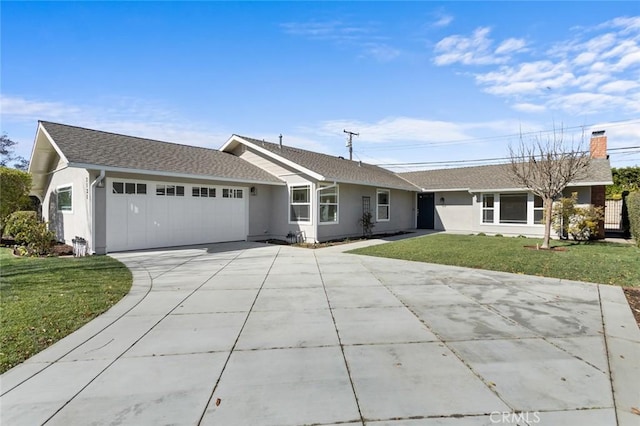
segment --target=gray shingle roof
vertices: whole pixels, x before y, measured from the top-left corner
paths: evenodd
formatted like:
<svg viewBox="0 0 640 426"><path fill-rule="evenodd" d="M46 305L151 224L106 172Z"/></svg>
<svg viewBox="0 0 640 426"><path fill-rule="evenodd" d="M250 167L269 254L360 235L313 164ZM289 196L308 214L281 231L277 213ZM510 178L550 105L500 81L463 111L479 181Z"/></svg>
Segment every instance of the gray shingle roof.
<svg viewBox="0 0 640 426"><path fill-rule="evenodd" d="M353 183L414 191L419 189L387 169L373 165L350 160L284 145L280 148L279 144L264 141L242 136L236 135L248 142L254 144L320 175L329 181L334 181L346 183Z"/></svg>
<svg viewBox="0 0 640 426"><path fill-rule="evenodd" d="M40 122L70 163L149 171L166 172L215 178L213 177L253 182L278 183L283 182L271 174L231 154L216 150L117 134L50 122Z"/></svg>
<svg viewBox="0 0 640 426"><path fill-rule="evenodd" d="M474 190L519 188L520 185L516 184L510 174L508 163L498 165L491 165L471 167L433 170L399 173L399 175L423 189L428 190L441 190L464 189ZM573 182L573 187L582 183L597 184L612 184L611 168L609 161L604 159L592 159L589 168L584 177Z"/></svg>

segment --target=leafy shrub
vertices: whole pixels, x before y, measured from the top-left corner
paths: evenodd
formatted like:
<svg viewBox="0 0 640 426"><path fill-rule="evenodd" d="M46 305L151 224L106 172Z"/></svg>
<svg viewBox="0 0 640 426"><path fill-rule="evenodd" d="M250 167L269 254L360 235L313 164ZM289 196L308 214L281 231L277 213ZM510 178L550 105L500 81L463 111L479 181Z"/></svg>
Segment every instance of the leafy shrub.
<svg viewBox="0 0 640 426"><path fill-rule="evenodd" d="M36 255L49 254L55 236L53 232L48 229L46 224L38 220L35 212L25 211L19 211L12 214L7 220L6 231L9 235L13 236L17 243L24 246L21 254Z"/></svg>
<svg viewBox="0 0 640 426"><path fill-rule="evenodd" d="M373 216L371 212L363 212L362 217L358 220L358 224L362 226L363 232L363 236L367 237L371 237L374 226L375 228L375 223L373 219Z"/></svg>
<svg viewBox="0 0 640 426"><path fill-rule="evenodd" d="M30 200L28 195L31 188L32 182L31 175L25 172L5 167L0 167L0 234L4 235L4 229L9 216L13 213L29 206Z"/></svg>
<svg viewBox="0 0 640 426"><path fill-rule="evenodd" d="M630 193L626 198L626 201L628 210L628 214L631 234L635 240L638 247L640 247L640 191Z"/></svg>
<svg viewBox="0 0 640 426"><path fill-rule="evenodd" d="M503 237L503 235L498 233L499 234L495 234L494 237Z"/></svg>
<svg viewBox="0 0 640 426"><path fill-rule="evenodd" d="M577 207L577 193L572 193L572 196L568 198L564 197L554 204L552 215L552 227L557 232L561 239L568 239L570 235L575 241L583 241L595 238L599 232L599 225L604 217L604 211L602 207L596 207L592 205L581 207Z"/></svg>
<svg viewBox="0 0 640 426"><path fill-rule="evenodd" d="M487 235L483 232L481 232L475 235L479 236L485 236Z"/></svg>
<svg viewBox="0 0 640 426"><path fill-rule="evenodd" d="M23 243L17 236L25 232L27 228L33 224L38 222L36 212L34 211L18 211L11 214L8 218L6 222L5 229L5 234L13 237L19 243Z"/></svg>

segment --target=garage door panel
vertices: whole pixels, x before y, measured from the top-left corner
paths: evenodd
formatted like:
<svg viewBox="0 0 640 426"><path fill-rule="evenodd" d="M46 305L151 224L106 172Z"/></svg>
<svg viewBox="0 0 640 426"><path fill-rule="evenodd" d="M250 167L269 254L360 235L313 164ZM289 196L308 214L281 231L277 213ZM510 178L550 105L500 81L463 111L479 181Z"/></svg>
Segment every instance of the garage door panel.
<svg viewBox="0 0 640 426"><path fill-rule="evenodd" d="M127 196L127 239L127 247L147 247L147 234L146 230L147 216L147 197L135 196Z"/></svg>
<svg viewBox="0 0 640 426"><path fill-rule="evenodd" d="M112 251L137 249L241 240L247 239L247 228L248 200L244 198L222 198L223 188L215 185L217 197L192 197L192 186L185 185L184 196L156 195L156 185L174 185L174 183L162 183L151 181L134 181L138 183L145 183L148 189L146 194L107 194L107 250ZM124 179L115 179L107 182L119 181L128 182ZM243 195L248 194L247 190L243 187ZM215 186L207 184L210 189Z"/></svg>
<svg viewBox="0 0 640 426"><path fill-rule="evenodd" d="M109 201L110 208L106 218L107 230L107 243L108 247L113 247L113 250L123 250L127 248L126 242L127 240L127 201L125 197L121 198L115 197Z"/></svg>

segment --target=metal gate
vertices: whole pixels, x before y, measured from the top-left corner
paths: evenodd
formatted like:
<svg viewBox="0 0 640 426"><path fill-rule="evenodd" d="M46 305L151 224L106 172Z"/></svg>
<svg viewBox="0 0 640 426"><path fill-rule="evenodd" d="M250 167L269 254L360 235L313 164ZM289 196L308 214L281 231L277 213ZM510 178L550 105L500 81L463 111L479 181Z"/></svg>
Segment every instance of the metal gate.
<svg viewBox="0 0 640 426"><path fill-rule="evenodd" d="M623 231L622 219L623 205L623 200L606 200L605 205L605 217L604 224L605 230L610 231Z"/></svg>

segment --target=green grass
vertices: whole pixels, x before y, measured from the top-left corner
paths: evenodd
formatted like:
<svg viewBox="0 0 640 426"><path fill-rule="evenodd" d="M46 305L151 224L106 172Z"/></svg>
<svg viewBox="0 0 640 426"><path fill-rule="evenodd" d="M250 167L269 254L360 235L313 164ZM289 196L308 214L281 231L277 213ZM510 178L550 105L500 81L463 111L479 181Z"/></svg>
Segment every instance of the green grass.
<svg viewBox="0 0 640 426"><path fill-rule="evenodd" d="M112 306L128 293L132 283L131 272L121 263L106 256L96 256L80 258L15 258L8 248L0 248L0 374L20 363L74 331Z"/></svg>
<svg viewBox="0 0 640 426"><path fill-rule="evenodd" d="M548 251L528 249L524 246L534 246L542 241L537 239L455 235L451 234L437 234L353 250L350 253L409 260L507 272L626 286L640 286L640 249L630 245L601 242L577 243L558 241L552 241L552 247L565 247L567 251Z"/></svg>

